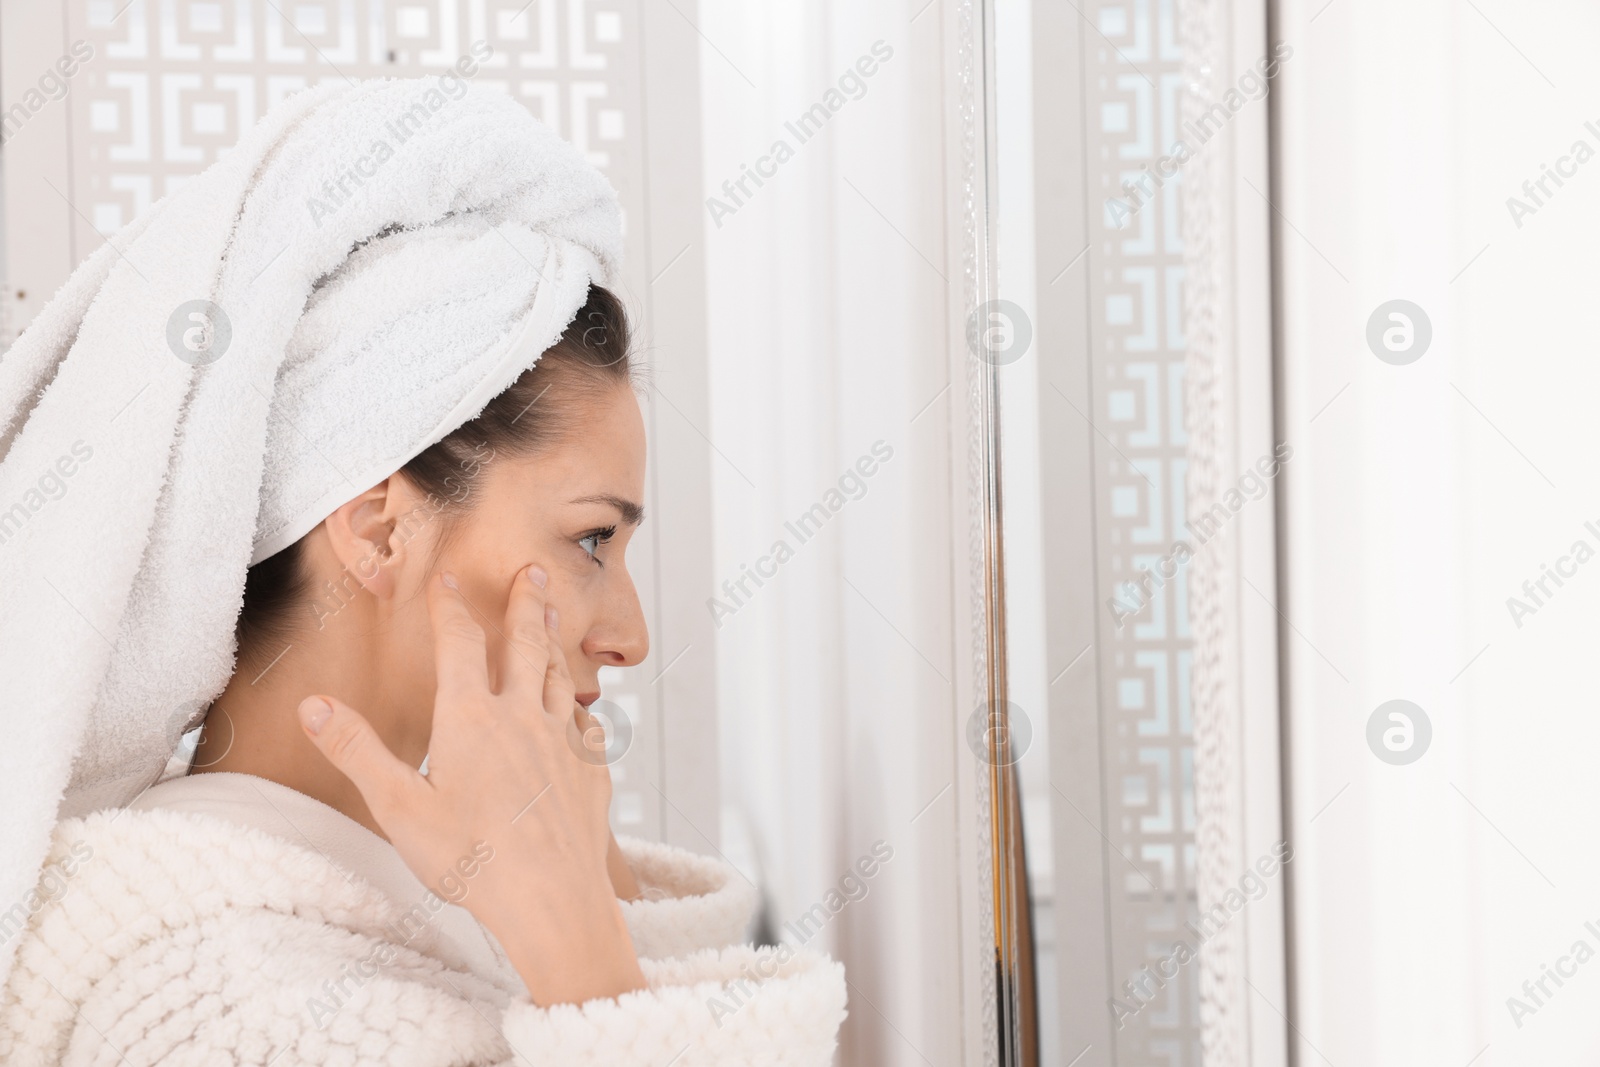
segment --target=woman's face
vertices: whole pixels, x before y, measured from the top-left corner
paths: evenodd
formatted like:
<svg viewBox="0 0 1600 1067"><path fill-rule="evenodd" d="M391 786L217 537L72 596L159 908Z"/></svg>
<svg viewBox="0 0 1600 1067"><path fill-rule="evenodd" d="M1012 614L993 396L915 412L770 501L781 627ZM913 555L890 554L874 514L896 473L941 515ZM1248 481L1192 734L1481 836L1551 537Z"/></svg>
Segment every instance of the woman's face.
<svg viewBox="0 0 1600 1067"><path fill-rule="evenodd" d="M637 665L648 652L648 633L636 591L624 561L628 545L642 517L647 442L638 403L630 388L620 385L602 397L578 402L562 415L583 429L572 438L530 458L485 454L471 486L472 505L445 540L433 571L448 570L455 576L487 638L492 683L498 688L504 657L511 653L502 631L511 587L526 566L537 563L548 573L547 600L559 613L559 636L581 704L589 705L600 695L599 668ZM402 598L408 602L401 673L427 672L411 680L433 693L432 637L423 590L428 575L418 565L428 553L414 552ZM431 548L432 537L417 538Z"/></svg>

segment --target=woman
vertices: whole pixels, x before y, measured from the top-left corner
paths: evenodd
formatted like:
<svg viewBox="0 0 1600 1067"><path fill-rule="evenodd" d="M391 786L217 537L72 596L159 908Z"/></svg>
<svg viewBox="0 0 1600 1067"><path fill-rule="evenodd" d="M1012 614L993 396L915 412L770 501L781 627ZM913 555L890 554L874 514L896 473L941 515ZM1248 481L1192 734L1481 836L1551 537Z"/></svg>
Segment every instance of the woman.
<svg viewBox="0 0 1600 1067"><path fill-rule="evenodd" d="M61 667L28 660L31 631L52 629L49 601L4 657L45 695L29 719L62 731L63 745L31 743L47 775L62 747L77 753L34 885L0 921L10 971L0 1003L0 1059L7 1063L511 1064L829 1063L844 1008L843 972L815 953L738 945L755 893L727 866L663 846L612 839L603 731L584 709L600 696L599 668L640 663L649 640L624 555L643 516L645 444L624 311L607 287L620 242L614 195L590 166L500 95L474 90L446 109L416 114L430 87L418 80L316 90L289 98L232 154L86 263L0 364L0 411L0 491L71 434L110 387L94 361L137 329L139 284L106 249L154 288L156 240L216 241L216 309L235 308L227 351L215 353L222 311L208 311L198 343L152 371L158 397L74 467L73 490L29 517L0 572L18 587L34 573L77 613L81 658ZM103 523L102 582L78 581L57 565L84 518L148 474L140 450L171 463L129 507L135 547L120 551ZM296 186L347 170L367 178L323 231L326 204L273 256L269 234L285 234ZM187 703L205 711L194 761L150 788L149 758L191 723ZM372 148L406 114L416 119L393 163ZM99 595L119 574L117 559L130 561L126 597ZM12 790L24 813L44 809L36 785ZM216 647L237 653L223 674L203 677ZM214 589L228 588L234 612L216 611Z"/></svg>

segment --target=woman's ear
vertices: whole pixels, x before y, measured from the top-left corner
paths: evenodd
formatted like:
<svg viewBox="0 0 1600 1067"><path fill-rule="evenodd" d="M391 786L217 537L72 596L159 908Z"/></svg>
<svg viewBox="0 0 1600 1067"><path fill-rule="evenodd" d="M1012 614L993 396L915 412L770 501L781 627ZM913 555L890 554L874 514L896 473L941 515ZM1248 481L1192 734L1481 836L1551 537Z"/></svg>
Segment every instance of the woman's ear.
<svg viewBox="0 0 1600 1067"><path fill-rule="evenodd" d="M349 588L358 585L380 599L393 596L398 585L396 574L405 561L407 539L396 516L405 514L407 493L399 478L393 475L342 505L326 518L325 523L330 545L346 576L337 585Z"/></svg>

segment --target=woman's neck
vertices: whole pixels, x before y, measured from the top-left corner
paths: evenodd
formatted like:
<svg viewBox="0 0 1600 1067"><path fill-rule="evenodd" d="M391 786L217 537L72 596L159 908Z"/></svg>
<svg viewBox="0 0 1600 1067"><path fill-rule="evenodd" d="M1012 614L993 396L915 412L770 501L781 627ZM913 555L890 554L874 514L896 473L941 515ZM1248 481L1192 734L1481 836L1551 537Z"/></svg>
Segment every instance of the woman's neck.
<svg viewBox="0 0 1600 1067"><path fill-rule="evenodd" d="M372 651L359 625L344 625L297 636L276 660L247 666L242 662L208 712L190 774L237 771L272 780L329 805L377 834L384 836L355 786L320 753L298 725L297 708L303 698L316 693L334 696L362 712L397 758L419 766L427 750L427 707L406 707L382 685L381 672L372 669Z"/></svg>

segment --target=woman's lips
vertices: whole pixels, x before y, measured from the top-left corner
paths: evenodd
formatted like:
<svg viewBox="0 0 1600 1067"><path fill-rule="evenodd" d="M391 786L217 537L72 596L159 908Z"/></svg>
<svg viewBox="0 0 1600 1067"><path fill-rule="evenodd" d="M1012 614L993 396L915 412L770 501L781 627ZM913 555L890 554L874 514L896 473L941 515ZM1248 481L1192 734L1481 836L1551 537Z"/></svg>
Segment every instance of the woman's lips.
<svg viewBox="0 0 1600 1067"><path fill-rule="evenodd" d="M577 693L575 698L577 702L586 708L593 704L600 697L601 693L597 691L590 693Z"/></svg>

